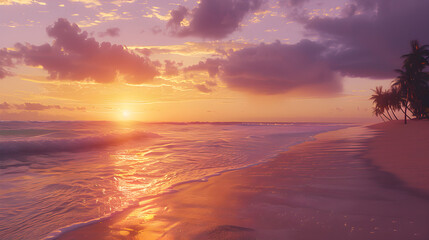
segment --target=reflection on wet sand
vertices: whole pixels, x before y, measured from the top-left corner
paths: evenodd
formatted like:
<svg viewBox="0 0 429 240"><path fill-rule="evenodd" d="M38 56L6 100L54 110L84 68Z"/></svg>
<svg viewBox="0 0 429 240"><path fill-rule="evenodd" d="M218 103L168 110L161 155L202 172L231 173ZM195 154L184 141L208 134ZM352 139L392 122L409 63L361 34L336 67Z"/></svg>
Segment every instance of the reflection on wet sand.
<svg viewBox="0 0 429 240"><path fill-rule="evenodd" d="M429 216L429 200L406 189L392 175L381 172L369 164L367 160L362 158L365 142L371 134L367 128L356 127L318 135L316 141L301 144L282 154L273 161L249 168L227 173L220 176L211 178L207 181L180 185L174 188L175 192L142 201L139 206L128 210L102 222L84 227L63 235L58 239L242 239L371 239L382 240L425 239L429 236L428 222Z"/></svg>

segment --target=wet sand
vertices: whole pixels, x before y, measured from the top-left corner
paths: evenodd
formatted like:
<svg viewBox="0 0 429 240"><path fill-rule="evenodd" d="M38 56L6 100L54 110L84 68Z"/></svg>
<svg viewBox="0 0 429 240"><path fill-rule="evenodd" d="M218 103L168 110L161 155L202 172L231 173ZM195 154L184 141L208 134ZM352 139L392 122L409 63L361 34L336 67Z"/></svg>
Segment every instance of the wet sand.
<svg viewBox="0 0 429 240"><path fill-rule="evenodd" d="M173 189L177 192L142 201L138 207L132 208L109 219L63 234L59 239L65 240L76 239L206 239L289 239L293 240L348 239L373 239L380 240L429 239L429 200L405 188L396 177L373 166L365 154L367 147L369 133L367 128L357 127L318 135L316 140L295 146L272 161L252 167L227 173L211 178L206 182L198 182L180 185Z"/></svg>
<svg viewBox="0 0 429 240"><path fill-rule="evenodd" d="M394 174L407 186L413 188L426 194L429 194L429 121L424 120L418 121L414 120L405 125L403 121L395 121L373 125L370 127L380 132L378 136L373 139L369 142L369 148L368 157L372 160L374 164L378 166L383 170Z"/></svg>

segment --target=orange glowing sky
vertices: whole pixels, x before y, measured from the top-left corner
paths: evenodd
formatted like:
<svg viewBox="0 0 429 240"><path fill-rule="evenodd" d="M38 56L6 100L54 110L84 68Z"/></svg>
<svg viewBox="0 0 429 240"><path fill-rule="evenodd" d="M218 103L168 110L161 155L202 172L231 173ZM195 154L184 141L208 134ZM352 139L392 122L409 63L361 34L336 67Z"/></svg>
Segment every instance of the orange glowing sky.
<svg viewBox="0 0 429 240"><path fill-rule="evenodd" d="M394 76L393 69L399 68L399 56L407 50L409 40L416 38L425 43L429 43L429 34L410 27L426 15L429 4L415 0L405 8L400 0L385 1L341 0L318 1L314 0L199 0L157 0L63 0L59 1L39 0L0 0L0 120L109 120L164 121L287 121L369 122L378 120L372 115L370 96L377 85L388 87ZM399 26L396 21L409 19Z"/></svg>

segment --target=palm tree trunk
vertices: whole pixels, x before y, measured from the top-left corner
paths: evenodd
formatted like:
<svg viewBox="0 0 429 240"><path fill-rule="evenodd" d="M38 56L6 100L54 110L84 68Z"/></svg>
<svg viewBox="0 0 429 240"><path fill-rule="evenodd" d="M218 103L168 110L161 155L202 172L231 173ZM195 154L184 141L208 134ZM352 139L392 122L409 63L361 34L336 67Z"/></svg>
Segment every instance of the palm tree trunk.
<svg viewBox="0 0 429 240"><path fill-rule="evenodd" d="M389 111L389 109L386 110L388 111L386 111L388 115L390 118L390 120L394 120L393 119L390 114Z"/></svg>
<svg viewBox="0 0 429 240"><path fill-rule="evenodd" d="M408 108L408 109L413 116L417 116L416 115L411 109L412 108Z"/></svg>
<svg viewBox="0 0 429 240"><path fill-rule="evenodd" d="M383 113L381 114L388 120L392 120L392 119L388 117Z"/></svg>
<svg viewBox="0 0 429 240"><path fill-rule="evenodd" d="M404 119L404 123L407 124L407 112L408 106L408 102L407 100L405 107L405 114L404 112L405 116Z"/></svg>
<svg viewBox="0 0 429 240"><path fill-rule="evenodd" d="M405 112L402 108L403 107L400 108L401 110L407 118L411 120L411 119Z"/></svg>
<svg viewBox="0 0 429 240"><path fill-rule="evenodd" d="M391 106L390 109L396 120L399 120L394 112L394 111Z"/></svg>
<svg viewBox="0 0 429 240"><path fill-rule="evenodd" d="M409 88L407 88L407 94L405 104L405 113L404 122L406 126L407 122L407 117L405 116L407 116L406 112L407 114L409 99Z"/></svg>

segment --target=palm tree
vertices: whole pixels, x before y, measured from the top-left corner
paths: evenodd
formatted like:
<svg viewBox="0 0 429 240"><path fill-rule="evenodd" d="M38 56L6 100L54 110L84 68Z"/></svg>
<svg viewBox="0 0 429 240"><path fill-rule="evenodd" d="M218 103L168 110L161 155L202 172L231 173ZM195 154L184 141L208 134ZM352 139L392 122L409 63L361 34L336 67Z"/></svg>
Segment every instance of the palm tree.
<svg viewBox="0 0 429 240"><path fill-rule="evenodd" d="M404 114L404 121L406 125L407 123L407 113L409 100L410 86L409 76L409 72L401 70L402 69L396 69L395 71L399 74L393 82L392 87L396 89L396 92L401 99L401 102L405 109Z"/></svg>
<svg viewBox="0 0 429 240"><path fill-rule="evenodd" d="M383 121L384 123L385 121L385 120L382 116L383 113L382 113L381 109L377 108L378 107L373 107L373 112L375 116L379 116Z"/></svg>
<svg viewBox="0 0 429 240"><path fill-rule="evenodd" d="M392 110L397 111L401 110L404 114L406 118L411 119L405 112L402 106L405 106L404 100L401 94L400 89L396 86L392 85L389 91L389 104Z"/></svg>
<svg viewBox="0 0 429 240"><path fill-rule="evenodd" d="M397 95L397 91L396 93L393 89L391 89L384 92L384 93L387 103L388 110L390 110L397 121L398 119L395 113L395 111L400 109L401 102L400 100L400 96Z"/></svg>
<svg viewBox="0 0 429 240"><path fill-rule="evenodd" d="M429 92L429 88L427 84L429 77L427 73L423 72L424 68L429 64L427 58L429 55L429 45L420 46L417 40L413 40L411 43L411 52L402 56L404 60L402 70L395 70L399 75L393 82L394 87L398 88L398 93L401 97L405 109L404 114L404 121L407 125L407 110L410 110L415 117L421 118L425 115L427 115L424 97Z"/></svg>
<svg viewBox="0 0 429 240"><path fill-rule="evenodd" d="M395 111L401 110L404 114L404 121L407 125L407 119L411 119L406 112L409 112L418 119L425 118L423 117L429 118L429 73L423 71L429 64L429 45L425 45L421 46L415 39L411 43L411 52L402 56L403 60L403 65L401 69L394 70L399 74L392 83L390 90L384 92L381 86L375 89L371 99L375 105L374 110L374 114L378 116L384 116L387 120L392 120L391 111L396 120L397 118ZM385 113L389 116L388 118Z"/></svg>
<svg viewBox="0 0 429 240"><path fill-rule="evenodd" d="M411 53L402 56L400 57L404 59L403 67L404 67L408 70L410 70L415 73L422 72L425 67L429 64L427 58L429 55L429 45L425 45L421 46L417 40L412 40L411 43Z"/></svg>
<svg viewBox="0 0 429 240"><path fill-rule="evenodd" d="M384 116L386 119L391 120L393 120L388 112L388 104L385 92L383 90L382 86L380 86L373 90L374 94L371 96L370 100L372 100L375 105L373 111L376 116L379 116L384 120L381 116ZM388 113L389 117L385 115L385 111Z"/></svg>

